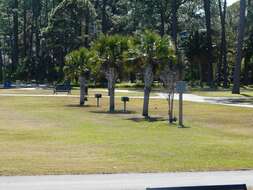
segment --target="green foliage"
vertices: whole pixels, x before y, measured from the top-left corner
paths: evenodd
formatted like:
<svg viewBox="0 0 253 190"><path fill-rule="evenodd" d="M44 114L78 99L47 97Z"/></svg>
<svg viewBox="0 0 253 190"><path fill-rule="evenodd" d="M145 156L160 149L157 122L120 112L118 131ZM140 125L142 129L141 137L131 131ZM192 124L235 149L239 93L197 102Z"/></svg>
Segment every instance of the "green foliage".
<svg viewBox="0 0 253 190"><path fill-rule="evenodd" d="M129 50L128 49L130 44L130 40L126 37L121 35L102 35L93 43L92 48L96 52L98 59L98 63L100 66L101 70L106 70L110 68L114 68L118 71L123 67L124 59L124 53Z"/></svg>
<svg viewBox="0 0 253 190"><path fill-rule="evenodd" d="M138 66L143 66L147 61L145 56L137 56L147 51L144 46L138 54L138 49L144 44L141 41L156 40L146 34L146 39L142 36L140 31L147 29L158 34L165 37L172 34L172 28L175 29L173 12L176 8L178 43L179 49L181 48L181 33L196 34L196 32L205 30L205 17L203 0L178 0L175 7L174 1L162 0L157 1L143 0L116 0L118 1L110 0L106 1L102 0L0 0L0 48L2 52L3 62L3 70L8 79L17 80L33 80L42 81L45 79L52 82L62 80L63 78L64 57L69 53L82 47L89 48L93 42L101 38L101 33L108 36L117 34L129 36L136 34L136 39L128 39L128 45L132 52L124 53L123 58L119 57L120 62L125 59L131 66L124 64L115 63L115 65L122 65L127 66L125 69L118 67L120 78L129 78L129 72L130 68L134 68L131 75L134 75L135 68ZM196 66L196 60L192 62L192 57L198 61L203 63L204 68L208 61L206 58L205 43L202 39L200 44L191 44L197 41L189 39L189 43L184 52L176 52L182 55L187 54L186 59L183 63L187 80L201 80L199 73L201 72L200 68ZM239 2L227 8L226 27L228 57L229 79L231 77L235 60L234 56L238 27L238 18ZM215 50L219 50L221 46L221 30L218 0L210 1L212 33L212 39ZM252 53L251 49L252 45L252 1L248 6L245 52L245 57L252 57ZM214 69L213 76L218 71L214 70L218 67L220 54L218 51L214 51L212 57L214 58L213 65ZM155 65L162 60L161 55L150 48L150 54L153 54ZM248 67L249 73L252 73L253 67ZM161 62L168 62L167 57ZM159 55L159 62L155 55ZM109 62L114 62L111 57ZM137 62L142 64L132 64ZM201 56L195 56L201 53ZM174 60L174 56L170 58ZM247 70L243 66L242 69ZM196 50L197 45L199 50ZM192 67L194 72L191 72Z"/></svg>
<svg viewBox="0 0 253 190"><path fill-rule="evenodd" d="M147 30L143 31L145 32L140 33L140 32L136 34L134 38L132 40L131 48L128 53L127 56L128 61L133 64L133 68L140 68L140 69L146 66L146 64L150 64L157 68L162 68L165 64L169 64L170 61L175 62L175 52L174 47L169 37L167 36L162 37L158 34L154 32Z"/></svg>
<svg viewBox="0 0 253 190"><path fill-rule="evenodd" d="M90 25L90 23L94 18L96 14L93 6L89 0L63 0L54 10L50 18L48 26L44 30L43 34L45 39L47 43L47 47L51 49L56 54L62 51L64 55L65 54L84 45L85 41L89 34L86 34L84 30L85 25ZM89 21L86 19L89 18Z"/></svg>
<svg viewBox="0 0 253 190"><path fill-rule="evenodd" d="M97 62L95 53L85 48L81 48L78 50L76 50L68 54L65 58L65 64L64 71L65 75L68 79L75 80L77 81L80 76L86 76L92 74L93 76L97 74L98 72L98 70L96 62Z"/></svg>

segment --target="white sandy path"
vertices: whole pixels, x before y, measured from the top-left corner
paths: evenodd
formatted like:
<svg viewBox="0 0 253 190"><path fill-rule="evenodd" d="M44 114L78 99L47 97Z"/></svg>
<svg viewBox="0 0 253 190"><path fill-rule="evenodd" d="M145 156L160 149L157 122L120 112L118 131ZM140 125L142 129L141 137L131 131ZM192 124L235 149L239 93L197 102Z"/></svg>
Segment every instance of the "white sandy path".
<svg viewBox="0 0 253 190"><path fill-rule="evenodd" d="M253 104L251 102L250 104L250 99L246 97L245 98L231 97L206 97L190 94L184 94L184 101L188 101L192 102L203 103L213 104L220 105L231 106L236 107L253 108ZM59 94L55 95L51 94L46 95L42 94L9 94L3 93L5 94L0 94L0 97L50 97L68 97L77 98L80 96L78 95L73 95ZM116 92L126 93L130 93L129 94L130 99L143 99L143 97L141 96L135 96L130 94L133 93L138 93L138 91L128 90L116 90ZM152 99L167 99L167 94L163 93L155 93L158 95L154 96L149 97ZM176 94L174 99L178 100L179 98L178 94ZM99 92L105 92L108 90L102 89L100 89ZM246 103L242 103L241 99L242 100L245 100ZM116 98L120 98L122 96L116 96ZM90 96L89 98L95 98ZM98 91L96 90L90 90L93 91ZM246 101L249 100L248 102Z"/></svg>

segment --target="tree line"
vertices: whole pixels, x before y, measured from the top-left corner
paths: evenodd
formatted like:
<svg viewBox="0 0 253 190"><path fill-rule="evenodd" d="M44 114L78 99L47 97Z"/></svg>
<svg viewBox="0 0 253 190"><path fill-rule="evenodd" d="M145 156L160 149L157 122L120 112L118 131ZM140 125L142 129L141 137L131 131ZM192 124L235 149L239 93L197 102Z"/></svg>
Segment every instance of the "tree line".
<svg viewBox="0 0 253 190"><path fill-rule="evenodd" d="M239 92L240 84L253 84L253 10L251 0L243 0L228 7L227 0L162 0L158 1L148 0L25 0L0 0L0 81L14 80L45 82L59 82L65 79L64 70L66 63L65 58L69 53L82 47L89 48L96 39L102 34L115 35L133 35L146 29L154 31L161 36L171 36L175 48L176 60L179 70L179 77L188 81L193 85L223 86L227 88L234 82L234 92ZM121 80L135 79L134 73L126 76L123 71L119 75ZM101 81L107 76L100 76Z"/></svg>

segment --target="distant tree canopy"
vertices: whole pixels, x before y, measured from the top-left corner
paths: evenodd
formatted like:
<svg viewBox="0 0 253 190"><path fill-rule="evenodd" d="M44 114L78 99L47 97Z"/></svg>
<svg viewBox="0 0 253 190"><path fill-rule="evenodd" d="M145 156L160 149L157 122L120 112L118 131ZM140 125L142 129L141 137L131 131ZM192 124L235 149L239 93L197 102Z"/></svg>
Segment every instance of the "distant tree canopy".
<svg viewBox="0 0 253 190"><path fill-rule="evenodd" d="M253 40L252 4L251 0L240 0L245 2L245 30L243 38L240 42L242 46L242 55L238 61L240 65L236 64L236 55L238 51L238 32L240 28L239 19L240 2L228 7L227 0L163 0L159 1L141 0L60 0L0 0L0 81L21 80L25 81L36 80L40 82L52 82L64 80L65 55L80 48L90 48L95 40L102 34L107 35L112 35L116 34L124 36L133 35L147 29L154 31L161 36L170 36L174 44L177 62L180 66L181 79L189 81L193 85L203 84L222 85L227 88L235 79L239 79L237 83L253 84L253 53L252 48ZM135 72L125 72L119 72L119 78L123 80L134 79ZM240 72L234 75L235 68L239 68ZM103 78L99 75L99 80Z"/></svg>

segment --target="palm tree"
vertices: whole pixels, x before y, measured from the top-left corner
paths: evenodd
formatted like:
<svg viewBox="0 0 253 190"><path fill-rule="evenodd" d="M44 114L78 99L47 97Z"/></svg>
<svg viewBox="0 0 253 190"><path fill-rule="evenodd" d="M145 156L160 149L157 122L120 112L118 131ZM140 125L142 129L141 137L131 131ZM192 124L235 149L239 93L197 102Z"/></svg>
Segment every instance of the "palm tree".
<svg viewBox="0 0 253 190"><path fill-rule="evenodd" d="M246 0L240 0L240 14L239 27L239 31L237 45L237 52L235 68L233 78L233 84L234 84L232 92L234 94L240 94L240 75L241 71L242 53L244 39L245 23L246 14L245 16L246 10Z"/></svg>
<svg viewBox="0 0 253 190"><path fill-rule="evenodd" d="M108 81L108 88L110 99L109 111L114 113L115 109L115 85L118 78L118 74L120 69L122 68L124 61L124 54L128 49L128 45L129 41L128 38L120 35L102 35L95 41L92 47L92 49L96 51L96 55L98 58L98 62L99 66L104 73L106 78Z"/></svg>
<svg viewBox="0 0 253 190"><path fill-rule="evenodd" d="M78 80L79 78L80 86L80 105L83 106L85 102L86 90L86 89L88 85L88 81L90 70L90 65L92 62L92 58L93 58L92 54L89 50L85 48L81 48L81 49L74 51L68 54L65 59L65 64L64 71L68 79L74 80Z"/></svg>
<svg viewBox="0 0 253 190"><path fill-rule="evenodd" d="M172 44L168 37L164 36L165 37L162 37L155 33L147 30L142 33L135 36L133 44L128 54L129 60L130 60L135 63L140 67L143 72L144 78L144 94L143 111L142 115L147 118L149 117L149 103L150 95L154 78L155 71L157 71L159 66L159 64L167 64L168 62L168 58L173 54L174 50L172 46Z"/></svg>

